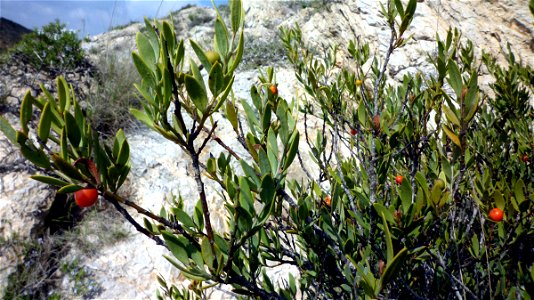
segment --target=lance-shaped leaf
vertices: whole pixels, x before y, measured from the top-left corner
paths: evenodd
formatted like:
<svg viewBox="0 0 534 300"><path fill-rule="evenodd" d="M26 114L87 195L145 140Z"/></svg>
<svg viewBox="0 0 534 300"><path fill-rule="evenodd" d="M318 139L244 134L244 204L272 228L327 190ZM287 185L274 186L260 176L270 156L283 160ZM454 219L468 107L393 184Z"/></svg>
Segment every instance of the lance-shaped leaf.
<svg viewBox="0 0 534 300"><path fill-rule="evenodd" d="M225 81L223 76L223 72L221 64L217 62L216 61L209 72L208 83L210 90L212 93L213 97L217 97L223 90L225 87Z"/></svg>
<svg viewBox="0 0 534 300"><path fill-rule="evenodd" d="M399 188L399 195L401 199L402 206L404 214L408 213L409 210L412 203L412 191L411 187L410 182L409 180L403 180Z"/></svg>
<svg viewBox="0 0 534 300"><path fill-rule="evenodd" d="M211 245L209 240L206 236L202 239L201 246L201 254L204 262L208 267L209 269L213 269L214 260L215 256L215 253L213 253Z"/></svg>
<svg viewBox="0 0 534 300"><path fill-rule="evenodd" d="M143 59L143 58L138 55L137 53L133 52L132 54L133 62L137 69L139 74L144 82L145 82L150 86L155 86L155 80L153 72Z"/></svg>
<svg viewBox="0 0 534 300"><path fill-rule="evenodd" d="M235 35L239 29L242 25L243 21L244 13L241 0L230 0L229 3L230 10L230 14L232 26L232 30Z"/></svg>
<svg viewBox="0 0 534 300"><path fill-rule="evenodd" d="M24 157L37 166L47 169L50 167L50 162L47 155L40 149L36 149L34 145L30 142L28 145L28 138L23 132L19 131L16 134L16 142L19 146L21 152Z"/></svg>
<svg viewBox="0 0 534 300"><path fill-rule="evenodd" d="M243 55L244 49L244 33L242 30L239 39L238 46L236 50L236 54L234 58L231 59L231 64L230 62L231 67L229 68L228 73L232 73L238 66L241 61Z"/></svg>
<svg viewBox="0 0 534 300"><path fill-rule="evenodd" d="M162 26L163 31L163 35L165 39L169 53L171 53L174 49L176 41L176 37L173 30L171 25L167 21L163 21Z"/></svg>
<svg viewBox="0 0 534 300"><path fill-rule="evenodd" d="M448 121L459 127L461 127L460 121L459 120L455 112L445 105L442 106L442 107L446 117Z"/></svg>
<svg viewBox="0 0 534 300"><path fill-rule="evenodd" d="M211 71L212 64L209 61L208 56L207 58L205 51L201 48L202 47L195 42L196 41L190 40L191 45L195 53L199 59L200 63L204 66L207 72L210 73Z"/></svg>
<svg viewBox="0 0 534 300"><path fill-rule="evenodd" d="M59 76L56 80L56 82L58 90L58 100L59 104L58 109L60 113L64 112L68 102L69 104L70 102L70 98L69 87L67 83L63 77Z"/></svg>
<svg viewBox="0 0 534 300"><path fill-rule="evenodd" d="M195 106L200 112L204 113L207 106L208 100L206 92L203 84L200 84L195 77L186 74L185 79L185 83L187 92L193 102Z"/></svg>
<svg viewBox="0 0 534 300"><path fill-rule="evenodd" d="M214 27L215 27L215 36L214 40L215 44L215 48L221 55L223 59L227 57L228 51L228 33L226 27L223 20L219 17L217 17Z"/></svg>
<svg viewBox="0 0 534 300"><path fill-rule="evenodd" d="M63 128L60 135L60 156L64 159L68 159L69 155L68 148L67 134L66 127L63 127Z"/></svg>
<svg viewBox="0 0 534 300"><path fill-rule="evenodd" d="M64 186L57 191L57 193L62 194L72 193L82 189L84 188L80 186L75 184L70 184Z"/></svg>
<svg viewBox="0 0 534 300"><path fill-rule="evenodd" d="M463 82L462 84L462 78L460 72L456 63L454 60L450 59L448 64L449 76L448 81L451 86L455 92L458 98L461 96Z"/></svg>
<svg viewBox="0 0 534 300"><path fill-rule="evenodd" d="M143 111L141 111L137 109L132 108L131 107L130 112L135 118L143 123L148 126L148 127L153 129L154 127L154 121Z"/></svg>
<svg viewBox="0 0 534 300"><path fill-rule="evenodd" d="M20 121L23 132L27 134L29 130L27 123L31 120L33 111L33 105L31 105L35 102L29 90L25 95L21 104L20 111Z"/></svg>
<svg viewBox="0 0 534 300"><path fill-rule="evenodd" d="M44 107L40 118L37 131L38 131L38 136L42 142L46 144L47 141L50 133L50 131L52 120L52 113L50 103L46 103Z"/></svg>
<svg viewBox="0 0 534 300"><path fill-rule="evenodd" d="M119 166L124 166L128 162L130 155L130 150L128 142L125 139L121 145L118 155L116 159L116 164Z"/></svg>
<svg viewBox="0 0 534 300"><path fill-rule="evenodd" d="M391 234L388 227L386 218L383 212L382 215L384 229L383 230L385 235L386 247L386 259L388 264L393 260L394 252Z"/></svg>
<svg viewBox="0 0 534 300"><path fill-rule="evenodd" d="M29 177L34 180L47 184L62 187L70 184L67 182L53 177L41 175L33 175Z"/></svg>
<svg viewBox="0 0 534 300"><path fill-rule="evenodd" d="M4 117L0 116L0 129L12 144L16 145L17 144L16 137L16 131Z"/></svg>
<svg viewBox="0 0 534 300"><path fill-rule="evenodd" d="M442 126L443 130L449 139L456 145L461 148L461 145L459 137L448 127L448 126L444 125Z"/></svg>
<svg viewBox="0 0 534 300"><path fill-rule="evenodd" d="M261 200L264 204L263 209L259 216L258 221L258 225L260 226L265 223L273 210L275 205L276 187L275 183L270 174L267 174L262 178L260 196Z"/></svg>
<svg viewBox="0 0 534 300"><path fill-rule="evenodd" d="M216 112L222 105L232 90L233 83L235 78L236 77L232 76L227 85L223 93L220 95L219 100L217 104L213 110L213 112ZM225 81L227 80L226 78Z"/></svg>
<svg viewBox="0 0 534 300"><path fill-rule="evenodd" d="M138 50L140 55L145 61L147 65L150 69L155 70L156 60L155 52L149 40L145 34L139 31L136 35L136 42Z"/></svg>
<svg viewBox="0 0 534 300"><path fill-rule="evenodd" d="M56 169L64 174L68 177L77 180L83 180L82 176L77 169L57 154L52 154L51 157L53 162Z"/></svg>
<svg viewBox="0 0 534 300"><path fill-rule="evenodd" d="M74 116L69 112L65 112L64 114L65 122L65 126L67 133L68 138L71 143L74 147L78 147L80 143L81 139L81 133L76 120Z"/></svg>
<svg viewBox="0 0 534 300"><path fill-rule="evenodd" d="M227 101L226 104L226 116L233 128L236 133L238 132L238 119L236 109L232 101Z"/></svg>
<svg viewBox="0 0 534 300"><path fill-rule="evenodd" d="M296 155L298 150L299 140L299 132L295 130L291 138L289 147L284 163L284 170L287 170L293 161Z"/></svg>
<svg viewBox="0 0 534 300"><path fill-rule="evenodd" d="M389 283L389 281L395 277L402 266L405 260L408 253L406 248L404 248L398 252L392 259L387 262L387 265L382 275L381 280L381 286L383 287Z"/></svg>

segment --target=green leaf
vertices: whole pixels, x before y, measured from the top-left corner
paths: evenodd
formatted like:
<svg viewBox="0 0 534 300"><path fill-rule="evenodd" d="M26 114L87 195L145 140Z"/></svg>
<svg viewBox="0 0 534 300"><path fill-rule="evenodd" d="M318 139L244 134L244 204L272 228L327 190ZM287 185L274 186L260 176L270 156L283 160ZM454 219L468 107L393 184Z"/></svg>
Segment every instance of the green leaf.
<svg viewBox="0 0 534 300"><path fill-rule="evenodd" d="M409 180L403 180L399 188L399 195L401 199L403 211L404 214L407 214L412 204L412 192L411 185Z"/></svg>
<svg viewBox="0 0 534 300"><path fill-rule="evenodd" d="M525 202L525 195L524 193L525 185L522 179L518 179L520 180L517 180L514 186L514 195L516 200L518 204L521 204L524 200Z"/></svg>
<svg viewBox="0 0 534 300"><path fill-rule="evenodd" d="M236 34L240 28L243 22L243 16L244 12L242 6L242 1L240 0L230 0L229 3L232 27L232 30L234 34Z"/></svg>
<svg viewBox="0 0 534 300"><path fill-rule="evenodd" d="M211 71L212 64L209 61L204 50L202 49L200 45L198 45L195 41L191 40L190 41L191 45L200 62L204 67L209 74Z"/></svg>
<svg viewBox="0 0 534 300"><path fill-rule="evenodd" d="M169 53L172 53L174 49L176 41L176 37L173 30L171 25L167 21L163 21L162 24L163 34L167 47Z"/></svg>
<svg viewBox="0 0 534 300"><path fill-rule="evenodd" d="M61 157L55 154L52 154L51 158L57 170L58 170L70 178L77 180L83 180L82 176L77 169Z"/></svg>
<svg viewBox="0 0 534 300"><path fill-rule="evenodd" d="M394 0L395 8L396 6L397 11L399 14L402 20L403 17L404 19L404 9L401 1L399 0Z"/></svg>
<svg viewBox="0 0 534 300"><path fill-rule="evenodd" d="M296 155L298 150L299 140L299 133L296 129L291 137L289 149L285 158L284 165L284 170L287 170L293 161Z"/></svg>
<svg viewBox="0 0 534 300"><path fill-rule="evenodd" d="M161 232L166 244L173 255L182 263L187 266L189 263L189 258L188 254L186 250L186 243L189 243L185 237L180 236L178 237L165 230Z"/></svg>
<svg viewBox="0 0 534 300"><path fill-rule="evenodd" d="M459 138L448 126L444 125L443 124L442 128L445 133L450 140L456 145L460 148L461 148L461 144Z"/></svg>
<svg viewBox="0 0 534 300"><path fill-rule="evenodd" d="M148 127L153 129L154 127L154 121L144 112L137 109L131 108L130 107L130 112L135 118L143 123L148 126Z"/></svg>
<svg viewBox="0 0 534 300"><path fill-rule="evenodd" d="M255 212L254 207L254 199L250 190L250 188L247 181L244 177L239 177L239 188L240 186L239 202L240 206L245 210L252 216Z"/></svg>
<svg viewBox="0 0 534 300"><path fill-rule="evenodd" d="M442 108L448 121L459 127L461 127L460 121L459 120L455 112L445 105L443 105Z"/></svg>
<svg viewBox="0 0 534 300"><path fill-rule="evenodd" d="M50 133L51 124L52 120L52 114L51 110L50 103L46 103L41 114L41 115L38 127L38 136L42 142L46 144L47 141Z"/></svg>
<svg viewBox="0 0 534 300"><path fill-rule="evenodd" d="M6 119L2 116L0 116L0 129L12 144L15 145L17 144L16 136L16 132L15 130Z"/></svg>
<svg viewBox="0 0 534 300"><path fill-rule="evenodd" d="M75 192L84 188L80 186L75 184L69 184L64 186L57 191L58 194L66 194Z"/></svg>
<svg viewBox="0 0 534 300"><path fill-rule="evenodd" d="M393 215L390 210L386 208L383 204L376 202L373 205L373 207L379 216L384 216L388 222L389 222L392 224L396 224L396 222Z"/></svg>
<svg viewBox="0 0 534 300"><path fill-rule="evenodd" d="M150 87L154 87L156 85L154 75L152 71L148 66L144 60L144 59L140 57L137 53L133 52L132 51L132 56L134 64L136 67L140 76L141 76L142 80L147 83Z"/></svg>
<svg viewBox="0 0 534 300"><path fill-rule="evenodd" d="M141 32L137 32L136 37L136 42L139 53L142 58L143 58L147 65L151 70L155 70L156 60L155 52L153 48L145 34Z"/></svg>
<svg viewBox="0 0 534 300"><path fill-rule="evenodd" d="M401 268L405 260L408 253L407 252L407 248L404 248L398 252L397 255L390 260L388 260L387 265L381 278L381 286L384 287L395 277Z"/></svg>
<svg viewBox="0 0 534 300"><path fill-rule="evenodd" d="M233 128L236 133L238 132L238 119L236 109L232 101L226 101L226 116Z"/></svg>
<svg viewBox="0 0 534 300"><path fill-rule="evenodd" d="M207 237L202 238L201 247L201 253L204 263L208 266L209 270L213 268L214 256L214 252L213 254L210 242Z"/></svg>
<svg viewBox="0 0 534 300"><path fill-rule="evenodd" d="M65 109L67 102L71 103L70 102L70 94L67 92L69 91L68 86L65 80L62 76L58 76L56 80L56 84L58 89L58 100L59 104L58 111L62 113Z"/></svg>
<svg viewBox="0 0 534 300"><path fill-rule="evenodd" d="M126 141L127 140L123 141L119 151L119 153L116 160L116 164L119 166L124 166L128 162L130 155L130 151L128 142Z"/></svg>
<svg viewBox="0 0 534 300"><path fill-rule="evenodd" d="M393 260L394 252L391 234L388 227L386 218L384 213L382 213L382 215L384 230L386 245L386 259L388 264Z"/></svg>
<svg viewBox="0 0 534 300"><path fill-rule="evenodd" d="M28 91L25 95L21 104L20 113L20 121L22 129L25 134L28 134L29 129L27 125L29 121L30 121L32 117L33 109L32 105L35 101L36 102L32 96L30 91Z"/></svg>
<svg viewBox="0 0 534 300"><path fill-rule="evenodd" d="M216 97L224 90L225 86L222 67L220 63L217 62L216 61L209 72L208 81L208 85L212 93L213 97Z"/></svg>
<svg viewBox="0 0 534 300"><path fill-rule="evenodd" d="M177 210L173 212L179 222L183 224L185 227L190 228L196 228L196 225L188 214L181 210ZM198 228L201 230L202 230L202 228Z"/></svg>
<svg viewBox="0 0 534 300"><path fill-rule="evenodd" d="M233 75L232 77L228 83L222 95L220 95L219 100L217 104L213 110L215 113L220 108L232 90L233 84L235 78Z"/></svg>
<svg viewBox="0 0 534 300"><path fill-rule="evenodd" d="M215 37L214 39L216 51L220 53L224 61L224 59L228 54L228 33L226 27L223 20L219 17L217 17L214 27L215 27Z"/></svg>
<svg viewBox="0 0 534 300"><path fill-rule="evenodd" d="M35 180L46 184L62 187L70 184L67 182L53 177L41 175L33 175L29 177Z"/></svg>
<svg viewBox="0 0 534 300"><path fill-rule="evenodd" d="M457 65L454 60L450 59L448 65L449 76L448 81L451 86L455 92L458 98L461 96L462 88L463 84L461 75Z"/></svg>
<svg viewBox="0 0 534 300"><path fill-rule="evenodd" d="M185 83L187 92L194 104L197 109L202 113L204 113L207 106L208 100L206 92L203 84L200 84L195 77L189 75L185 75Z"/></svg>
<svg viewBox="0 0 534 300"><path fill-rule="evenodd" d="M64 159L68 159L69 155L68 151L68 147L67 134L66 127L63 127L60 137L60 156Z"/></svg>
<svg viewBox="0 0 534 300"><path fill-rule="evenodd" d="M231 73L236 69L241 61L243 55L244 49L244 33L245 32L241 31L235 57L232 62L231 67L228 72Z"/></svg>
<svg viewBox="0 0 534 300"><path fill-rule="evenodd" d="M505 201L500 190L499 189L495 189L493 196L494 202L496 207L504 211L505 209Z"/></svg>
<svg viewBox="0 0 534 300"><path fill-rule="evenodd" d="M246 176L252 181L255 186L254 188L259 188L259 187L261 184L260 180L256 174L256 171L244 160L240 160L240 164Z"/></svg>
<svg viewBox="0 0 534 300"><path fill-rule="evenodd" d="M261 200L264 204L263 209L258 219L258 225L260 226L266 222L270 215L275 205L276 187L275 183L270 174L266 174L262 179L260 195Z"/></svg>
<svg viewBox="0 0 534 300"><path fill-rule="evenodd" d="M64 115L65 126L67 133L68 138L71 143L74 147L78 147L80 144L81 138L81 134L80 129L77 124L75 117L69 112L65 112Z"/></svg>

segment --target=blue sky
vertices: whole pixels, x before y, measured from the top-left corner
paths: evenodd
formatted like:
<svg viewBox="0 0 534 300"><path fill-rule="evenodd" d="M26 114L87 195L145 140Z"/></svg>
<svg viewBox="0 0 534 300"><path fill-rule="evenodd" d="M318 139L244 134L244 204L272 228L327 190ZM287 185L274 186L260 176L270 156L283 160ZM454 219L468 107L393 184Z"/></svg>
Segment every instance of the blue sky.
<svg viewBox="0 0 534 300"><path fill-rule="evenodd" d="M211 0L112 0L83 1L79 0L62 1L36 0L0 0L0 16L11 20L31 29L45 25L57 19L66 24L67 28L78 31L80 36L93 35L107 31L111 27L122 25L134 21L142 21L144 16L151 18L156 17L161 17L188 4L194 4L200 6L211 6ZM227 3L227 0L215 0L216 5Z"/></svg>

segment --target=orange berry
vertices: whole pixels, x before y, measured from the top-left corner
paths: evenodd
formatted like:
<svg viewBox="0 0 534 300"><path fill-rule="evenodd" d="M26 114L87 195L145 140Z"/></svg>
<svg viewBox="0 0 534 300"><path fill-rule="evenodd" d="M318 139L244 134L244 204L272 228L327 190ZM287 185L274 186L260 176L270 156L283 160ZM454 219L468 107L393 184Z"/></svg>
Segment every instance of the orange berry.
<svg viewBox="0 0 534 300"><path fill-rule="evenodd" d="M403 180L403 176L401 175L397 175L395 179L396 184L400 185L401 183L402 185Z"/></svg>
<svg viewBox="0 0 534 300"><path fill-rule="evenodd" d="M331 206L331 198L329 195L325 196L324 201L324 202L327 206Z"/></svg>
<svg viewBox="0 0 534 300"><path fill-rule="evenodd" d="M357 86L361 86L362 84L362 80L359 79L355 80L356 87Z"/></svg>
<svg viewBox="0 0 534 300"><path fill-rule="evenodd" d="M503 218L504 214L502 210L498 208L493 208L489 213L488 215L491 220L496 222L500 222Z"/></svg>
<svg viewBox="0 0 534 300"><path fill-rule="evenodd" d="M270 86L269 89L272 94L276 96L278 93L277 85L275 84L274 84Z"/></svg>

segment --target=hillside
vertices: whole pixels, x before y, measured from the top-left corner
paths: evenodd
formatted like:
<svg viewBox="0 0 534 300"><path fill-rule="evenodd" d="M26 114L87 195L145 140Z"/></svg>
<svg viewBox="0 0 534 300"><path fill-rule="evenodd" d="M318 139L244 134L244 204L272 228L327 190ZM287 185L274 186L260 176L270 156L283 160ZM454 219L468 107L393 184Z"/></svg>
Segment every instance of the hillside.
<svg viewBox="0 0 534 300"><path fill-rule="evenodd" d="M116 299L122 298L135 299L154 298L159 285L155 277L161 275L169 281L191 283L163 258L166 251L125 223L109 204L101 203L96 208L83 212L84 220L74 229L68 229L60 236L62 248L54 248L58 243L48 236L44 225L50 218L54 192L27 177L35 172L7 142L6 138L0 133L0 266L0 292L17 277L27 276L27 284L65 298L74 297ZM385 51L389 34L376 0L346 1L315 1L293 2L267 1L245 1L245 53L234 83L235 95L240 98L249 99L250 85L257 81L258 68L275 65L280 96L290 99L304 94L289 64L278 35L280 27L298 24L302 30L304 40L319 53L324 53L331 44L341 45L337 56L339 65L351 65L352 59L346 50L349 41L357 38L370 42L371 51ZM492 53L503 63L508 42L518 58L534 66L534 22L524 0L489 1L477 0L457 1L419 0L415 19L407 34L414 34L406 47L392 55L388 74L398 82L407 73L431 73L433 69L426 58L436 54L436 32L442 37L450 27L460 29L463 39L472 40L479 56L483 51ZM196 198L195 181L189 176L191 168L184 158L184 152L169 141L137 124L126 131L131 150L132 171L124 188L131 200L156 213L166 195L180 193L185 199ZM54 79L46 72L13 62L0 66L0 113L12 123L16 122L23 95L30 88L36 95L39 91L38 84L42 81L49 89L54 87ZM135 35L145 25L134 24L127 27L91 37L83 46L92 65L99 69L111 62L129 66L124 68L125 73L134 72L131 61L131 51L135 50ZM211 47L215 11L209 8L189 7L172 14L175 29L183 39L194 39L207 48ZM96 85L93 73L86 70L76 70L65 77L82 93L89 93ZM1 18L0 50L29 30ZM224 210L216 192L216 182L208 186L210 205L218 208L213 212L214 228L225 228ZM234 149L240 149L229 123L221 121L220 137L231 137L229 143ZM37 244L40 249L48 249L49 257L35 257L25 251L29 242ZM223 287L211 290L210 299L234 299L233 294ZM216 155L223 150L219 145L210 143L204 152ZM489 85L488 71L482 70L481 85ZM37 268L44 264L45 274L23 267L32 265ZM292 271L285 269L268 275L277 278ZM303 176L301 169L293 168L291 176ZM30 281L35 274L47 278L38 282ZM186 203L187 210L193 211L193 201ZM188 46L187 55L194 53Z"/></svg>
<svg viewBox="0 0 534 300"><path fill-rule="evenodd" d="M32 31L24 27L24 26L2 17L0 17L0 53L11 47L21 40L22 36L28 33Z"/></svg>

